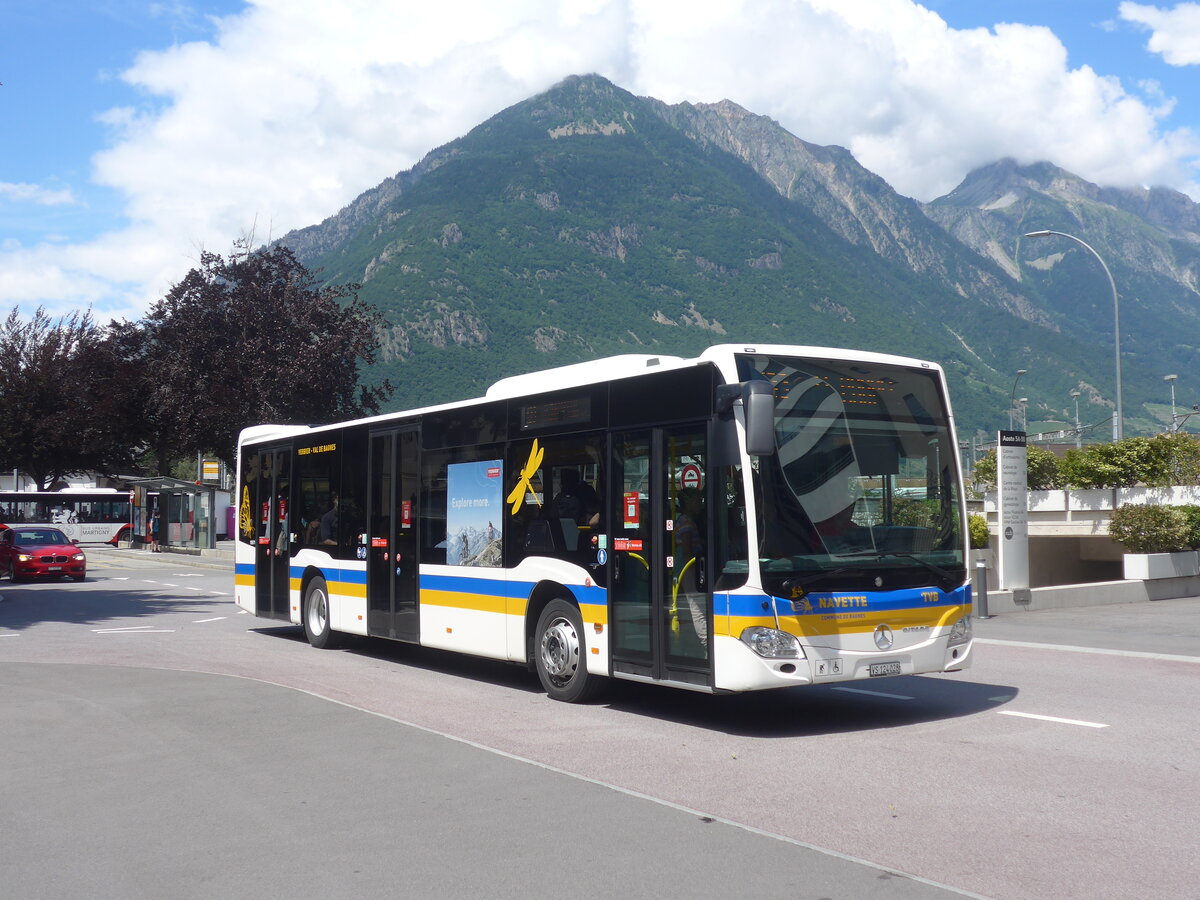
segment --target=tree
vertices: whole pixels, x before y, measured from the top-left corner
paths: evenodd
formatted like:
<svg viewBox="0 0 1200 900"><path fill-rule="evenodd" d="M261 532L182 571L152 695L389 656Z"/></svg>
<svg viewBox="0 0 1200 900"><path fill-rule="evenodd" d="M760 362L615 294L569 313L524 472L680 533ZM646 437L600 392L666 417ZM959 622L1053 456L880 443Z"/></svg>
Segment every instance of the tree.
<svg viewBox="0 0 1200 900"><path fill-rule="evenodd" d="M1028 446L1026 456L1027 486L1029 490L1048 490L1062 487L1064 482L1058 457L1050 451L1040 447ZM976 487L982 489L995 489L997 481L997 460L995 450L990 450L978 460L974 469L972 480Z"/></svg>
<svg viewBox="0 0 1200 900"><path fill-rule="evenodd" d="M155 449L160 472L165 474L172 458L210 448L232 463L238 433L243 427L263 423L294 424L317 423L374 413L392 392L390 383L369 387L358 385L359 368L375 362L383 315L357 298L358 284L321 287L289 249L279 245L251 254L242 242L228 258L205 251L199 263L152 308L139 338L129 337L128 352L145 360L147 411L153 424Z"/></svg>
<svg viewBox="0 0 1200 900"><path fill-rule="evenodd" d="M1091 445L1081 450L1069 450L1063 462L1063 471L1069 483L1079 488L1131 487L1135 485L1158 486L1195 483L1200 475L1200 445L1193 436L1183 433L1159 434L1153 438L1131 437L1117 442Z"/></svg>
<svg viewBox="0 0 1200 900"><path fill-rule="evenodd" d="M120 374L114 367L106 332L95 324L89 313L74 313L53 321L40 306L31 319L23 319L15 307L0 327L0 464L6 469L20 469L43 490L70 473L88 471L112 473L131 462L134 430L115 409L122 393L117 386Z"/></svg>

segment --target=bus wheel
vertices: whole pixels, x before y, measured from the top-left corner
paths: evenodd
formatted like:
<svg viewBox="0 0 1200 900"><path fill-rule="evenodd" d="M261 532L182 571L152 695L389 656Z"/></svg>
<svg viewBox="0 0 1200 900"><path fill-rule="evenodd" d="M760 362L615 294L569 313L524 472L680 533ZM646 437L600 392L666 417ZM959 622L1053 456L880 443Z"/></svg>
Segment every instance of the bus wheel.
<svg viewBox="0 0 1200 900"><path fill-rule="evenodd" d="M588 674L582 643L583 626L579 610L572 604L560 598L549 601L539 618L536 632L535 661L539 679L551 699L569 702L579 702L594 696L602 686L602 679Z"/></svg>
<svg viewBox="0 0 1200 900"><path fill-rule="evenodd" d="M306 591L303 606L303 621L307 639L312 646L319 649L327 649L336 646L336 640L330 624L329 613L328 592L325 580L318 576L311 580Z"/></svg>

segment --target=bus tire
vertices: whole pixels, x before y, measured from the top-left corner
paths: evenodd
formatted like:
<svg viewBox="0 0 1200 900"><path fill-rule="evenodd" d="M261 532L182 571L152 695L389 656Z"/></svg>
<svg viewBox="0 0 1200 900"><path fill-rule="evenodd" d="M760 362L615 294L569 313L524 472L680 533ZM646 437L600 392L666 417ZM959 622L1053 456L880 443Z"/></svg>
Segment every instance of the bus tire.
<svg viewBox="0 0 1200 900"><path fill-rule="evenodd" d="M541 683L551 699L567 702L582 702L596 695L603 686L603 678L588 674L584 651L582 618L576 606L560 597L549 601L539 617L534 638L535 667Z"/></svg>
<svg viewBox="0 0 1200 900"><path fill-rule="evenodd" d="M331 627L327 584L323 577L316 576L309 583L305 592L302 617L306 636L311 646L318 649L329 649L335 647L337 643L336 637Z"/></svg>

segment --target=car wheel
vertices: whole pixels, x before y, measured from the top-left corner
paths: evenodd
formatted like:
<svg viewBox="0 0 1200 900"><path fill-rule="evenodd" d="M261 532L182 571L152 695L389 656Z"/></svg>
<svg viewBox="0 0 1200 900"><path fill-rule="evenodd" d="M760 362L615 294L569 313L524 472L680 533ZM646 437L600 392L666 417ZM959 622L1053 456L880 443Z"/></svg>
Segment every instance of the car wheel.
<svg viewBox="0 0 1200 900"><path fill-rule="evenodd" d="M331 628L327 585L325 579L319 576L311 580L305 592L302 617L307 639L312 646L319 649L329 649L337 646L337 637Z"/></svg>
<svg viewBox="0 0 1200 900"><path fill-rule="evenodd" d="M584 632L580 612L573 604L562 599L553 599L540 614L535 634L534 657L539 679L550 698L566 702L582 702L595 696L604 685L604 679L587 672L582 636Z"/></svg>
<svg viewBox="0 0 1200 900"><path fill-rule="evenodd" d="M7 574L10 581L17 584L20 580L15 570L15 564L10 561Z"/></svg>

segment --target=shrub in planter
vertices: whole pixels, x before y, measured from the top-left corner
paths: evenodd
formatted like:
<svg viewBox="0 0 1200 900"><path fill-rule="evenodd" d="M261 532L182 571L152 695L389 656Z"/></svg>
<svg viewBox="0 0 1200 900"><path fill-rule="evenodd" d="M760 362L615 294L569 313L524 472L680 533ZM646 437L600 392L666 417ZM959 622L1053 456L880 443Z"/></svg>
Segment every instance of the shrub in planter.
<svg viewBox="0 0 1200 900"><path fill-rule="evenodd" d="M986 518L978 514L971 514L968 520L970 544L970 549L984 549L988 547L990 539ZM1196 507L1198 515L1200 515L1200 507Z"/></svg>
<svg viewBox="0 0 1200 900"><path fill-rule="evenodd" d="M1129 552L1141 554L1177 552L1188 550L1190 546L1191 532L1189 516L1178 508L1169 506L1127 505L1114 510L1109 525L1109 535Z"/></svg>
<svg viewBox="0 0 1200 900"><path fill-rule="evenodd" d="M1200 548L1200 506L1192 505L1182 505L1175 508L1181 511L1184 515L1188 523L1188 544L1189 548Z"/></svg>

